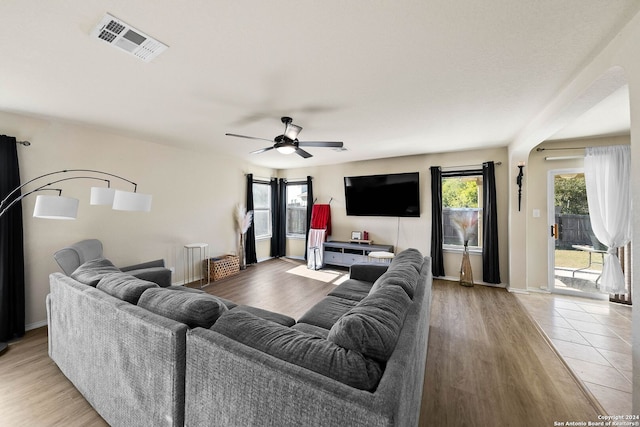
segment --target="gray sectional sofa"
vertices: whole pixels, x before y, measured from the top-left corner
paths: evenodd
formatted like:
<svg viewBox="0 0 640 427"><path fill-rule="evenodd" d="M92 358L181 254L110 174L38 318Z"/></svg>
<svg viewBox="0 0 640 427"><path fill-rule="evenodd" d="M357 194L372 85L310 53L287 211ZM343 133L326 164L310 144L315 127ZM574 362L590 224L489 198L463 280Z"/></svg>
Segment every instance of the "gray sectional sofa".
<svg viewBox="0 0 640 427"><path fill-rule="evenodd" d="M296 321L288 316L234 303L202 292L181 287L162 288L119 271L106 260L94 260L69 276L54 272L50 277L51 291L47 298L49 329L49 356L110 425L173 426L413 426L418 425L427 348L432 279L430 261L413 248L399 253L390 265L364 264L352 266L350 277Z"/></svg>

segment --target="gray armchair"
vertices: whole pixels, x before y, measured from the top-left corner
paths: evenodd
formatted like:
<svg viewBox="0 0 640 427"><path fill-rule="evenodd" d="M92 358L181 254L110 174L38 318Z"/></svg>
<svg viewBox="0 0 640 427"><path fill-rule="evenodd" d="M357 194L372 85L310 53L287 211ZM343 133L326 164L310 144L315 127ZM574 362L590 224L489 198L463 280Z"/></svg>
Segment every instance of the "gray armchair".
<svg viewBox="0 0 640 427"><path fill-rule="evenodd" d="M74 271L82 264L90 260L103 257L103 246L100 240L94 239L88 239L73 244L54 253L53 257L66 275L70 275ZM120 268L120 270L141 279L153 282L162 287L167 287L171 285L171 271L165 267L163 258L157 260Z"/></svg>

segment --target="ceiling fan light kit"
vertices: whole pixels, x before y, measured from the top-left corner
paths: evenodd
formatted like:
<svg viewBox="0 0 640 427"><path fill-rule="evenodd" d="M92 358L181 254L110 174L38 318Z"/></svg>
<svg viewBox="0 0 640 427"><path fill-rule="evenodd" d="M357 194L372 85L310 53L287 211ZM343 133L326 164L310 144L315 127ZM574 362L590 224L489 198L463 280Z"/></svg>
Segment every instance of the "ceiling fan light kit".
<svg viewBox="0 0 640 427"><path fill-rule="evenodd" d="M282 117L281 120L285 126L285 130L283 135L287 138L291 140L296 140L298 135L303 128L299 126L292 124L292 119L289 117Z"/></svg>
<svg viewBox="0 0 640 427"><path fill-rule="evenodd" d="M257 154L274 149L283 154L290 154L295 153L304 158L312 157L312 155L300 147L306 146L309 147L325 147L337 149L342 151L343 146L343 142L317 141L299 141L297 138L300 132L303 128L292 123L292 118L286 116L281 118L281 121L285 126L283 134L277 136L272 140L273 146L264 148L251 152L251 154ZM272 141L267 139L230 133L224 135L229 136L250 139Z"/></svg>
<svg viewBox="0 0 640 427"><path fill-rule="evenodd" d="M290 154L294 153L297 149L297 148L293 143L285 142L278 142L280 143L276 143L276 150L282 154Z"/></svg>

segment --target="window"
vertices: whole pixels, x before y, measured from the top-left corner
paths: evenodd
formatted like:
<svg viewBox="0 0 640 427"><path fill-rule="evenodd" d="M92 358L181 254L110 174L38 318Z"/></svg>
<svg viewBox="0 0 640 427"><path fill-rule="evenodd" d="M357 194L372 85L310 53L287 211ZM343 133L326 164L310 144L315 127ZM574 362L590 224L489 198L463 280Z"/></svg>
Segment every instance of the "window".
<svg viewBox="0 0 640 427"><path fill-rule="evenodd" d="M287 187L286 228L286 233L287 237L298 237L303 238L306 236L307 210L307 185L298 183L287 183Z"/></svg>
<svg viewBox="0 0 640 427"><path fill-rule="evenodd" d="M482 199L483 185L482 174L472 174L468 172L450 173L442 176L442 194L443 242L445 247L453 248L463 246L466 237L470 249L480 249L482 245Z"/></svg>
<svg viewBox="0 0 640 427"><path fill-rule="evenodd" d="M253 218L255 235L256 239L265 238L270 238L272 234L271 213L271 189L268 183L254 181L253 186L254 215Z"/></svg>

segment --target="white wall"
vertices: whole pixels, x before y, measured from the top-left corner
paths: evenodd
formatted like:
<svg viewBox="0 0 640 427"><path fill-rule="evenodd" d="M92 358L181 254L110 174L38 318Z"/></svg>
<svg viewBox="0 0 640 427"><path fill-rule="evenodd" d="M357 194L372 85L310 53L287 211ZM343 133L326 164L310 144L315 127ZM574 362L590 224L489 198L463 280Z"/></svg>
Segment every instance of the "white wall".
<svg viewBox="0 0 640 427"><path fill-rule="evenodd" d="M26 324L28 328L44 324L46 317L45 298L49 288L48 275L60 269L51 256L56 250L81 239L97 238L103 241L105 256L120 266L161 258L165 259L167 267L175 267L174 284L183 280L183 247L185 243L208 242L211 256L237 252L233 214L236 203L245 203L245 172L269 176L274 172L244 164L235 159L211 153L190 152L141 139L126 137L109 132L57 121L45 120L0 112L0 132L32 143L30 147L18 146L19 163L22 182L48 172L64 169L95 169L115 174L136 182L140 193L153 194L152 209L150 213L113 211L107 206L89 206L90 186L103 185L89 180L76 180L60 184L64 195L80 199L78 219L74 221L58 221L32 218L34 196L23 199L25 259ZM114 178L111 184L114 188L133 190L131 185Z"/></svg>
<svg viewBox="0 0 640 427"><path fill-rule="evenodd" d="M434 166L448 167L452 166L479 165L485 161L503 162L496 170L501 278L504 285L508 285L508 241L507 237L508 187L507 181L508 173L506 168L507 152L506 147L481 150L400 157L348 163L317 167L279 171L280 176L291 179L304 178L308 175L313 176L313 191L318 203L328 203L331 198L332 235L329 240L348 241L352 231L368 231L370 238L376 243L394 245L396 252L409 248L416 248L426 255L430 255L431 223L431 181L429 167ZM420 218L368 217L346 215L343 177L349 176L409 172L420 172L421 206ZM461 253L444 253L445 275L452 278L458 277L461 259ZM482 264L481 255L471 255L475 282L482 282ZM301 255L295 253L289 255Z"/></svg>

